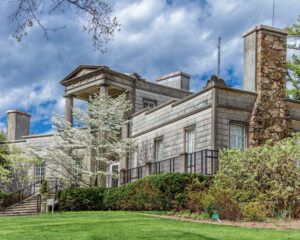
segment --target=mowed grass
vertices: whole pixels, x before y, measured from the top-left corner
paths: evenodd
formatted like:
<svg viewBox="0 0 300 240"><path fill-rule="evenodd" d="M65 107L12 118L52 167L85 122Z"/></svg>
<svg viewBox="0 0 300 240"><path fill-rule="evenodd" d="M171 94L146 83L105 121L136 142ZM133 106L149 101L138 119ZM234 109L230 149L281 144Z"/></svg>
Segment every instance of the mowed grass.
<svg viewBox="0 0 300 240"><path fill-rule="evenodd" d="M163 219L137 212L115 212L75 212L57 213L53 215L48 215L44 214L37 216L11 217L0 217L0 239L7 240L53 240L83 240L87 239L91 240L106 239L112 240L133 239L181 239L214 240L223 240L266 239L278 240L289 239L300 240L300 230L279 230L246 228L216 225Z"/></svg>

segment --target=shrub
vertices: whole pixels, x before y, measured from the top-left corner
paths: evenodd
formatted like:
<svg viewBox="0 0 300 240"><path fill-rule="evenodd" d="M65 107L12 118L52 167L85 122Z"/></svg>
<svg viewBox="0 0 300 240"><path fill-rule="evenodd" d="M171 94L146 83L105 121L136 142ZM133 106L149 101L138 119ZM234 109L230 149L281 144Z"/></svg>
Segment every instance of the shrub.
<svg viewBox="0 0 300 240"><path fill-rule="evenodd" d="M265 206L265 204L262 204L258 202L252 202L248 203L242 207L242 215L244 220L251 221L262 221L266 219L268 215L268 211Z"/></svg>
<svg viewBox="0 0 300 240"><path fill-rule="evenodd" d="M59 192L59 195L60 207L62 210L73 211L94 210L102 210L104 209L103 202L103 197L105 189L106 188L70 188Z"/></svg>
<svg viewBox="0 0 300 240"><path fill-rule="evenodd" d="M39 191L41 194L46 194L48 190L48 181L44 179L43 178L41 185L41 187Z"/></svg>
<svg viewBox="0 0 300 240"><path fill-rule="evenodd" d="M187 208L188 198L187 186L192 183L196 178L198 182L204 182L205 178L201 175L197 174L179 173L169 173L167 174L162 174L149 176L121 186L117 188L99 189L101 188L73 188L65 190L60 193L61 207L64 210L148 210L146 211L154 210L167 211L175 209L183 209Z"/></svg>
<svg viewBox="0 0 300 240"><path fill-rule="evenodd" d="M229 149L221 152L220 157L220 164L221 168L215 176L212 187L205 193L202 200L206 209L210 214L212 210L216 211L224 218L234 220L244 216L247 220L252 219L261 220L267 217L300 217L300 168L297 168L295 160L300 159L300 132L292 137L276 143L269 142L262 146L248 149L244 151ZM259 210L251 209L251 207L257 206Z"/></svg>
<svg viewBox="0 0 300 240"><path fill-rule="evenodd" d="M0 190L0 210L2 207L3 200L9 195L7 193L3 192Z"/></svg>
<svg viewBox="0 0 300 240"><path fill-rule="evenodd" d="M204 205L203 204L203 196L208 189L209 185L210 185L210 181L203 181L201 182L197 179L193 179L191 183L187 186L186 192L187 196L187 203L186 208L190 210L193 213L199 213L204 211L205 209Z"/></svg>
<svg viewBox="0 0 300 240"><path fill-rule="evenodd" d="M201 182L205 180L203 176L198 174L178 173L170 173L166 174L162 174L149 176L139 180L129 183L118 188L113 188L106 191L104 201L104 205L109 209L136 210L172 210L185 209L187 202L187 186L195 179Z"/></svg>
<svg viewBox="0 0 300 240"><path fill-rule="evenodd" d="M206 214L212 217L213 213L216 212L218 213L221 219L236 220L240 219L241 217L241 207L239 203L235 200L234 195L236 194L229 189L225 189L221 187L213 186L210 189L204 193L203 196L200 201L202 202L203 208Z"/></svg>

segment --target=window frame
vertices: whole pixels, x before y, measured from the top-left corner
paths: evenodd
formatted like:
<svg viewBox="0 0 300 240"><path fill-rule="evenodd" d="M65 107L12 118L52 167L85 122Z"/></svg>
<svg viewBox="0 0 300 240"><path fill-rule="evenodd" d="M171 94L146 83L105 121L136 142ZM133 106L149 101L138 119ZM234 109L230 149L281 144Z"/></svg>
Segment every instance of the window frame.
<svg viewBox="0 0 300 240"><path fill-rule="evenodd" d="M164 137L162 136L158 137L157 136L154 140L154 162L159 162L163 160L164 160L163 157L163 148L164 150L163 145L164 147L163 141ZM161 158L159 161L157 158L157 142L161 142Z"/></svg>
<svg viewBox="0 0 300 240"><path fill-rule="evenodd" d="M194 132L194 151L190 153L196 152L196 124L194 124L189 126L188 126L184 128L184 152L187 153L188 153L187 148L187 134L186 136L187 131L189 131L193 130Z"/></svg>
<svg viewBox="0 0 300 240"><path fill-rule="evenodd" d="M196 165L195 153L196 151L196 124L195 124L188 126L184 128L184 151L187 155L186 164L187 172L192 172ZM193 136L194 139L192 140L194 141L193 146L193 151L191 152L189 152L187 148L188 148L187 133L189 131L194 131Z"/></svg>
<svg viewBox="0 0 300 240"><path fill-rule="evenodd" d="M34 178L36 182L45 179L46 173L46 165L44 161L43 163L35 164L34 167ZM39 175L36 174L39 172ZM39 169L37 172L38 167ZM42 173L44 174L41 174Z"/></svg>
<svg viewBox="0 0 300 240"><path fill-rule="evenodd" d="M240 150L244 150L248 148L248 134L249 124L247 122L231 120L229 121L228 130L228 148L232 148L231 145L231 126L234 125L238 125L243 126L244 130L244 149L238 149ZM239 148L235 148L233 149L237 149Z"/></svg>
<svg viewBox="0 0 300 240"><path fill-rule="evenodd" d="M143 108L147 108L147 105L146 107L145 104L147 102L155 104L154 105L154 107L150 107L148 106L150 108L155 108L157 105L157 100L146 98L142 98L143 106Z"/></svg>
<svg viewBox="0 0 300 240"><path fill-rule="evenodd" d="M120 166L120 163L118 162L114 162L109 165L109 175L107 177L107 187L117 187L119 184L118 178L112 178L113 172L113 167L117 166L117 173L115 174L118 174Z"/></svg>

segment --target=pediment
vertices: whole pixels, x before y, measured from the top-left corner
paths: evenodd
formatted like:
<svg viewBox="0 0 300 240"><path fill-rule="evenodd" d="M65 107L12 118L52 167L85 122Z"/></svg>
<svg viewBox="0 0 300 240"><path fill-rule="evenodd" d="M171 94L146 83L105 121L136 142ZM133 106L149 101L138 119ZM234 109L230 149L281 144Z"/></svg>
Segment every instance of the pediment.
<svg viewBox="0 0 300 240"><path fill-rule="evenodd" d="M97 65L80 65L64 78L60 83L62 83L62 84L68 80L71 79L85 75L102 67L103 66Z"/></svg>

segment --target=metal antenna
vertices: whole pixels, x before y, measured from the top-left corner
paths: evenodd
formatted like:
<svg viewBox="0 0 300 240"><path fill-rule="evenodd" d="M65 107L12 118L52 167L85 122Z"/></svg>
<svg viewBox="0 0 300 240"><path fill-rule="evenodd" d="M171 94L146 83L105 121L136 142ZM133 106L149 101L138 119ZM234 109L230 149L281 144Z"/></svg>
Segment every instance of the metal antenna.
<svg viewBox="0 0 300 240"><path fill-rule="evenodd" d="M273 8L272 21L272 28L274 25L275 11L275 0L273 0Z"/></svg>
<svg viewBox="0 0 300 240"><path fill-rule="evenodd" d="M30 92L29 90L28 94L27 98L28 96L27 101L27 110L25 111L29 112L30 100Z"/></svg>
<svg viewBox="0 0 300 240"><path fill-rule="evenodd" d="M218 46L217 44L218 52L218 61L217 72L217 76L220 77L220 69L221 55L221 37L219 37L218 40Z"/></svg>

